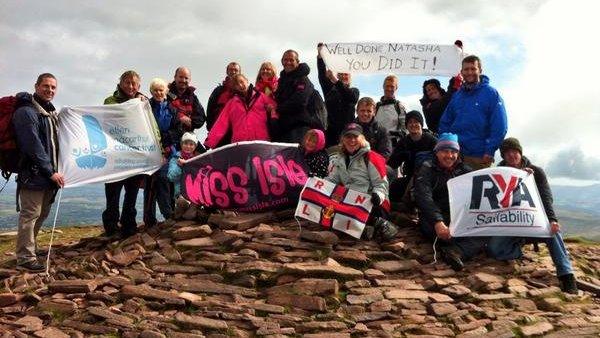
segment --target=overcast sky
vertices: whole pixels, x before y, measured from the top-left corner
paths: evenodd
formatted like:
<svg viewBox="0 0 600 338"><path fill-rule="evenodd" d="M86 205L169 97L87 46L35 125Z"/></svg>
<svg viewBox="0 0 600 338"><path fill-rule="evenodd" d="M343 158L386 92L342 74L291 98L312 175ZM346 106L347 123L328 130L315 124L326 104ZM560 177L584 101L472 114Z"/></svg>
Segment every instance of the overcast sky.
<svg viewBox="0 0 600 338"><path fill-rule="evenodd" d="M594 35L600 31L599 6L595 1L552 1L530 0L478 1L469 0L369 1L177 1L4 1L0 2L0 96L33 90L34 77L43 72L52 72L58 77L59 91L55 99L56 106L99 104L114 91L119 76L124 70L134 69L142 75L142 91L148 93L148 82L156 76L171 81L176 66L185 65L191 69L193 84L203 105L214 87L223 79L225 66L230 60L238 61L250 79L254 79L261 62L269 60L278 64L283 50L291 48L299 51L301 60L307 62L313 71L312 78L316 85L316 46L317 42L406 42L452 44L456 38L464 41L465 52L482 56L484 71L504 98L509 116L509 135L521 139L526 155L545 167L554 178L566 177L600 181L600 86L599 47ZM399 96L409 107L421 110L418 102L424 77L404 76L400 78ZM364 96L380 97L383 76L357 76L352 80Z"/></svg>

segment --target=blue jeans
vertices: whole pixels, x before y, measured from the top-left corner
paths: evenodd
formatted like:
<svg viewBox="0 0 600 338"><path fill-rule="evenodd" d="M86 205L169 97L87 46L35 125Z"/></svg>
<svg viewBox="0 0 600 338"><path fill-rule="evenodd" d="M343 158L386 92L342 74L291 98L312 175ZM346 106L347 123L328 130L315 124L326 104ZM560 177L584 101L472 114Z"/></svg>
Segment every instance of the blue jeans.
<svg viewBox="0 0 600 338"><path fill-rule="evenodd" d="M460 250L462 254L462 259L466 261L474 257L484 250L487 239L487 237L455 237L457 238L452 238L448 241L441 240L442 245L450 246L454 246ZM420 220L419 225L421 233L427 238L432 241L434 241L437 235L434 229L433 225L426 224Z"/></svg>
<svg viewBox="0 0 600 338"><path fill-rule="evenodd" d="M560 233L556 233L555 235L549 238L534 238L512 237L491 237L488 243L487 251L489 256L499 260L511 260L521 258L522 254L521 247L527 242L538 242L545 243L547 246L552 260L556 268L558 277L573 273L573 269L570 261L569 254L565 246L564 242Z"/></svg>

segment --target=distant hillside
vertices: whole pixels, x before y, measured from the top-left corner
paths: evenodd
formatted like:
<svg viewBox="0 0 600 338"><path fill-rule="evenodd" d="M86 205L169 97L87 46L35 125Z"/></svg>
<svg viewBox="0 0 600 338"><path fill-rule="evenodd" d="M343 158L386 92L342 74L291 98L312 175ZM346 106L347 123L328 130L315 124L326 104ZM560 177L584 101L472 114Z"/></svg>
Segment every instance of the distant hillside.
<svg viewBox="0 0 600 338"><path fill-rule="evenodd" d="M600 241L600 184L585 187L565 186L552 186L555 210L563 227L565 234L573 236L581 236L595 240Z"/></svg>
<svg viewBox="0 0 600 338"><path fill-rule="evenodd" d="M554 205L561 222L564 226L564 233L570 236L581 236L600 241L600 184L585 187L563 186L552 186L554 197ZM94 184L82 187L64 190L60 210L58 222L61 225L81 225L92 224L97 225L101 224L101 214L105 207L104 184ZM17 221L17 215L15 209L15 185L12 181L0 195L0 230L14 228ZM142 202L143 190L140 189L138 197L138 213L137 218L141 223L142 217ZM52 219L54 212L53 208L50 219ZM51 224L48 219L46 226Z"/></svg>
<svg viewBox="0 0 600 338"><path fill-rule="evenodd" d="M76 188L64 189L57 222L60 225L102 225L102 220L101 216L105 206L104 184L94 184ZM15 209L15 192L16 186L12 181L0 195L0 231L16 227L18 216ZM138 209L137 219L139 223L142 220L143 196L143 189L140 189L138 196L137 211ZM54 203L52 210L48 219L45 223L45 226L51 226L55 211L56 203Z"/></svg>

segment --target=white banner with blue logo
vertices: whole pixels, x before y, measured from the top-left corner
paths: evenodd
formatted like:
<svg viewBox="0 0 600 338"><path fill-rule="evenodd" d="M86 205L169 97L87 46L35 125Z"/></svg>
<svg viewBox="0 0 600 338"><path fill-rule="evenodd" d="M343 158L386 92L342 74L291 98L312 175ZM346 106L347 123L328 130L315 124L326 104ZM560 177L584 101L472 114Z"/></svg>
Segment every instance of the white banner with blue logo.
<svg viewBox="0 0 600 338"><path fill-rule="evenodd" d="M64 175L66 188L79 186L92 183L104 183L118 181L139 174L151 174L160 168L162 161L160 138L149 102L138 99L133 99L121 104L94 106L64 107L59 114L58 127L59 151L59 171Z"/></svg>
<svg viewBox="0 0 600 338"><path fill-rule="evenodd" d="M523 170L507 167L493 167L472 172L452 179L448 181L448 186L450 202L450 214L451 218L450 233L452 237L489 236L544 237L550 237L550 225L543 206L533 175Z"/></svg>

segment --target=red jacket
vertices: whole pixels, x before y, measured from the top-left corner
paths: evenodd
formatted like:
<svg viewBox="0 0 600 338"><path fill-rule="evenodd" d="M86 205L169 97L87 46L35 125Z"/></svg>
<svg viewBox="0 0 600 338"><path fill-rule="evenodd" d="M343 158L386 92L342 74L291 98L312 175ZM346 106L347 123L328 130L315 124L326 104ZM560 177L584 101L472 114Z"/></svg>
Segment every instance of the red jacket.
<svg viewBox="0 0 600 338"><path fill-rule="evenodd" d="M250 89L253 95L247 104L244 98L238 95L229 100L221 112L215 124L210 131L204 145L210 148L215 148L229 130L232 134L231 143L244 141L263 140L270 141L268 129L268 120L265 106L272 101L264 94L253 89ZM277 116L272 112L273 117Z"/></svg>

